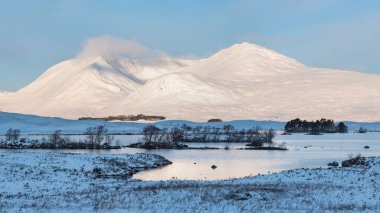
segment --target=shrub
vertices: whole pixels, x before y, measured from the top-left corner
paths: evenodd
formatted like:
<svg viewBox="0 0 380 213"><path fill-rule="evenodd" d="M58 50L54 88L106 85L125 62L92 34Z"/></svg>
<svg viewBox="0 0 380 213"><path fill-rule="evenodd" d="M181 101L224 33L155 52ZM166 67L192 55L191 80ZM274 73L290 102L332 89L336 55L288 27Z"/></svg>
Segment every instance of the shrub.
<svg viewBox="0 0 380 213"><path fill-rule="evenodd" d="M363 156L362 158L360 154L359 154L354 157L351 155L350 155L348 160L342 161L342 167L361 166L368 166L368 163Z"/></svg>
<svg viewBox="0 0 380 213"><path fill-rule="evenodd" d="M348 131L348 127L342 122L340 122L337 127L336 130L336 132L341 133L347 133Z"/></svg>
<svg viewBox="0 0 380 213"><path fill-rule="evenodd" d="M93 175L94 173L96 177L98 177L102 175L103 174L103 170L101 168L95 167L94 167L92 171L93 173Z"/></svg>
<svg viewBox="0 0 380 213"><path fill-rule="evenodd" d="M253 141L246 146L261 147L262 147L264 143L263 139L257 138L253 140L251 140Z"/></svg>
<svg viewBox="0 0 380 213"><path fill-rule="evenodd" d="M340 164L336 161L334 161L329 163L326 165L333 167L338 167L339 165Z"/></svg>

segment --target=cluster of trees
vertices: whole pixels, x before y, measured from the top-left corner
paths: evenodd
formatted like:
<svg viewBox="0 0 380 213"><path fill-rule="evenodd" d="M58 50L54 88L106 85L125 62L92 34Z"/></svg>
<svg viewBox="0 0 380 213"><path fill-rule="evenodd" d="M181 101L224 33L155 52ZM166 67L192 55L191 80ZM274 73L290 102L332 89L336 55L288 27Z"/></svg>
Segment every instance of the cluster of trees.
<svg viewBox="0 0 380 213"><path fill-rule="evenodd" d="M86 129L85 134L87 136L86 138L88 143L93 146L99 146L102 144L107 146L111 146L114 140L114 136L108 134L108 129L103 126L98 126L96 127L90 127Z"/></svg>
<svg viewBox="0 0 380 213"><path fill-rule="evenodd" d="M140 120L155 121L164 120L167 118L163 116L149 115L139 114L137 115L129 115L127 116L125 115L111 116L99 118L87 117L82 117L78 119L81 120L96 120L113 121L117 120L122 121L136 121Z"/></svg>
<svg viewBox="0 0 380 213"><path fill-rule="evenodd" d="M223 127L197 126L193 128L193 127L187 125L183 125L179 127L174 127L170 129L166 128L161 129L156 126L152 125L147 125L143 130L143 141L148 143L153 142L247 142L251 143L256 141L259 144L267 143L271 143L275 135L275 131L271 129L272 130L263 130L258 127L252 128L245 130L246 129L237 130L234 126L230 125L224 125Z"/></svg>
<svg viewBox="0 0 380 213"><path fill-rule="evenodd" d="M286 123L285 128L284 128L286 132L293 133L312 133L316 134L323 133L347 133L348 131L348 127L342 122L341 122L337 125L335 125L334 121L335 120L322 118L322 119L314 121L310 121L302 120L298 118L296 118Z"/></svg>
<svg viewBox="0 0 380 213"><path fill-rule="evenodd" d="M222 122L222 119L216 118L212 118L214 119L210 119L206 122Z"/></svg>
<svg viewBox="0 0 380 213"><path fill-rule="evenodd" d="M5 134L6 141L17 141L19 139L21 132L19 129L14 129L10 128L10 130L9 128Z"/></svg>
<svg viewBox="0 0 380 213"><path fill-rule="evenodd" d="M40 140L28 140L27 138L19 139L20 137L21 131L17 129L9 129L5 134L5 138L7 143L2 144L4 148L31 148L68 149L99 149L120 148L117 141L114 146L115 140L114 136L108 134L107 128L103 126L99 126L95 127L90 127L86 129L85 134L85 138L76 140L71 137L67 135L62 134L61 130L56 130L44 137Z"/></svg>
<svg viewBox="0 0 380 213"><path fill-rule="evenodd" d="M348 131L348 127L342 122L340 122L336 127L336 132L339 133L347 133Z"/></svg>
<svg viewBox="0 0 380 213"><path fill-rule="evenodd" d="M84 140L75 140L68 136L62 134L61 130L57 130L49 134L47 138L42 138L41 146L44 146L44 148L60 148L65 149L63 148L72 149L74 148L79 149L91 149L110 148L113 146L114 140L114 136L108 134L108 129L103 126L98 126L96 127L88 127L85 132L85 136L86 136Z"/></svg>

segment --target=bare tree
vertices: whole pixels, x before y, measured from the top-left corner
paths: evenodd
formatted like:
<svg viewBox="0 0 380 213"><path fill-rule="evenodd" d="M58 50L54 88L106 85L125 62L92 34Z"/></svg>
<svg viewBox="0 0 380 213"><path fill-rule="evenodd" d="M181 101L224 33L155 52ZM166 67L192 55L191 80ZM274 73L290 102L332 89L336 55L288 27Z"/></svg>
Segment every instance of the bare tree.
<svg viewBox="0 0 380 213"><path fill-rule="evenodd" d="M61 130L56 130L48 136L48 140L52 143L58 145L60 145L62 139L61 136Z"/></svg>
<svg viewBox="0 0 380 213"><path fill-rule="evenodd" d="M168 135L169 137L168 129L166 128L164 128L160 130L160 133L158 137L157 141L161 143L165 142L169 142L173 140L169 140L169 139Z"/></svg>
<svg viewBox="0 0 380 213"><path fill-rule="evenodd" d="M102 141L103 141L107 133L107 129L103 126L98 126L97 128L96 126L95 142L97 146L100 146Z"/></svg>
<svg viewBox="0 0 380 213"><path fill-rule="evenodd" d="M115 137L111 135L108 135L108 133L105 137L105 143L103 143L107 146L111 146L114 141Z"/></svg>
<svg viewBox="0 0 380 213"><path fill-rule="evenodd" d="M108 132L107 128L104 127L106 126L98 126L96 127L88 127L85 132L86 136L86 142L90 144L93 147L100 146L103 141L105 140L105 144L109 144L110 141L113 141L113 138L106 133Z"/></svg>
<svg viewBox="0 0 380 213"><path fill-rule="evenodd" d="M14 129L10 128L10 130L9 128L5 134L6 140L9 141L15 141L19 139L21 131L18 129Z"/></svg>
<svg viewBox="0 0 380 213"><path fill-rule="evenodd" d="M13 130L11 127L10 130L9 128L5 134L6 140L7 141L11 141L12 137Z"/></svg>
<svg viewBox="0 0 380 213"><path fill-rule="evenodd" d="M265 140L265 142L270 143L272 143L274 138L276 134L276 133L273 129L269 129L269 130L264 132Z"/></svg>
<svg viewBox="0 0 380 213"><path fill-rule="evenodd" d="M175 127L171 129L170 134L173 142L180 142L184 140L184 133L183 129L176 127Z"/></svg>
<svg viewBox="0 0 380 213"><path fill-rule="evenodd" d="M90 144L93 148L95 145L95 128L93 127L88 127L85 132L86 136L86 142Z"/></svg>
<svg viewBox="0 0 380 213"><path fill-rule="evenodd" d="M161 130L157 127L153 125L149 125L145 127L144 126L143 133L143 137L144 135L143 140L146 142L156 142L158 137L159 137L160 131Z"/></svg>
<svg viewBox="0 0 380 213"><path fill-rule="evenodd" d="M19 129L14 129L13 132L13 140L15 141L19 139L21 132Z"/></svg>
<svg viewBox="0 0 380 213"><path fill-rule="evenodd" d="M222 128L217 127L215 128L214 126L213 130L213 134L214 138L213 136L213 141L218 142L216 141L220 141L221 129Z"/></svg>

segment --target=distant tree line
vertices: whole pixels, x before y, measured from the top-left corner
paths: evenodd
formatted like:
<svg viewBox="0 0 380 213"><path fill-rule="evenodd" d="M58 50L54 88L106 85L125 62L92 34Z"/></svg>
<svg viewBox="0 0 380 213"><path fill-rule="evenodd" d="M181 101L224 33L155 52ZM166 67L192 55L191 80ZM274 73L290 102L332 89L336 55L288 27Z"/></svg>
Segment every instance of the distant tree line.
<svg viewBox="0 0 380 213"><path fill-rule="evenodd" d="M341 122L337 125L335 125L334 121L335 120L322 118L322 119L314 121L310 121L302 120L298 118L296 118L286 123L286 124L284 128L285 131L291 133L311 133L315 134L324 133L347 133L348 131L348 127L342 122Z"/></svg>
<svg viewBox="0 0 380 213"><path fill-rule="evenodd" d="M137 114L139 115L127 115L129 116L124 115L112 116L98 118L88 117L82 117L77 120L96 120L113 121L117 120L122 121L136 121L140 120L155 121L164 120L167 118L163 116L151 115Z"/></svg>
<svg viewBox="0 0 380 213"><path fill-rule="evenodd" d="M206 122L222 122L222 119L216 118L211 118L213 119L210 119Z"/></svg>
<svg viewBox="0 0 380 213"><path fill-rule="evenodd" d="M98 149L119 148L118 144L114 145L115 140L114 136L108 134L108 129L103 126L97 126L95 127L88 127L84 133L85 137L84 139L80 139L76 140L68 136L62 135L61 131L57 130L49 134L47 138L42 138L42 143L39 143L44 147L64 149Z"/></svg>
<svg viewBox="0 0 380 213"><path fill-rule="evenodd" d="M118 141L115 142L114 136L108 134L108 130L103 126L98 126L96 127L90 127L85 130L85 139L73 139L72 137L62 134L61 130L56 130L47 135L47 137L44 137L40 140L29 140L26 138L19 139L21 131L17 129L9 129L5 134L5 141L0 141L0 148L32 148L55 149L103 149L120 148Z"/></svg>
<svg viewBox="0 0 380 213"><path fill-rule="evenodd" d="M200 126L192 127L187 125L183 125L179 127L174 127L170 129L166 128L161 129L154 125L147 125L143 130L143 141L148 143L155 142L161 143L176 142L248 142L250 143L255 142L259 145L263 145L265 143L272 143L272 141L275 136L275 131L271 129L269 130L263 130L259 127L256 127L245 130L246 129L237 130L234 126L230 125L225 125L221 127Z"/></svg>

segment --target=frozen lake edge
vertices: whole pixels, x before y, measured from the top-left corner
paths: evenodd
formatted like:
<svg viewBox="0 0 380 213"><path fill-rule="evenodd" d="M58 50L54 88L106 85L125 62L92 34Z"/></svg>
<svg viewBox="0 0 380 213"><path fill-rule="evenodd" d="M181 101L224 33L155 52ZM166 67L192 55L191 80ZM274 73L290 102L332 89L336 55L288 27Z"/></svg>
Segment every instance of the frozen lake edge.
<svg viewBox="0 0 380 213"><path fill-rule="evenodd" d="M92 172L94 165L85 159L87 155L48 153L24 153L20 151L14 152L1 152L0 173L0 181L2 186L0 190L0 209L5 210L27 212L36 212L56 210L67 211L101 211L122 212L126 210L134 212L178 212L186 210L192 212L260 212L281 210L285 211L320 211L371 212L380 208L380 157L367 157L370 166L357 166L345 168L340 167L336 168L296 169L274 174L220 181L136 181L124 178L95 178L91 175L84 175L80 173L82 165L87 170ZM131 161L136 168L146 165L156 165L163 159L141 154L137 154L136 158L129 155L116 155L94 156L88 157L93 159L106 158L122 158Z"/></svg>

